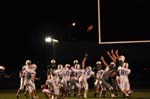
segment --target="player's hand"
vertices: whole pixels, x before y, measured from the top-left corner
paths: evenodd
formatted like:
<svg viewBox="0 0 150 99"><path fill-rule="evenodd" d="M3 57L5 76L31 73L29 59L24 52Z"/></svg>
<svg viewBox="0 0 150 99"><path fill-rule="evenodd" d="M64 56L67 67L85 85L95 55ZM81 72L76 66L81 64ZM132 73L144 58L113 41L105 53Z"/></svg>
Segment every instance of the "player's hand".
<svg viewBox="0 0 150 99"><path fill-rule="evenodd" d="M118 55L118 48L115 53Z"/></svg>
<svg viewBox="0 0 150 99"><path fill-rule="evenodd" d="M112 48L111 51L112 55L114 52L114 50Z"/></svg>
<svg viewBox="0 0 150 99"><path fill-rule="evenodd" d="M108 50L106 51L107 55L111 56L110 55L110 52Z"/></svg>
<svg viewBox="0 0 150 99"><path fill-rule="evenodd" d="M85 53L85 57L89 56L88 55L88 53Z"/></svg>
<svg viewBox="0 0 150 99"><path fill-rule="evenodd" d="M99 58L102 60L104 60L104 57L102 56Z"/></svg>
<svg viewBox="0 0 150 99"><path fill-rule="evenodd" d="M40 78L35 78L35 80L40 80Z"/></svg>

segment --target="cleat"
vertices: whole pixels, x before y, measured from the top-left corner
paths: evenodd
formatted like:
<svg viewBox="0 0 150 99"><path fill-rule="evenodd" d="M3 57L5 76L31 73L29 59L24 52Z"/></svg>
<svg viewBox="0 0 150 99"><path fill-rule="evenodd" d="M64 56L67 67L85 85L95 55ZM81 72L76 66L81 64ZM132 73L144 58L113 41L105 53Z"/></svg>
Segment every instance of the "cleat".
<svg viewBox="0 0 150 99"><path fill-rule="evenodd" d="M94 93L94 97L96 97L96 93Z"/></svg>
<svg viewBox="0 0 150 99"><path fill-rule="evenodd" d="M28 97L27 93L24 93L24 95L27 99Z"/></svg>
<svg viewBox="0 0 150 99"><path fill-rule="evenodd" d="M117 97L121 96L117 93L117 94L114 95Z"/></svg>
<svg viewBox="0 0 150 99"><path fill-rule="evenodd" d="M75 97L78 95L74 94L74 98Z"/></svg>
<svg viewBox="0 0 150 99"><path fill-rule="evenodd" d="M19 99L19 95L16 95L16 99Z"/></svg>
<svg viewBox="0 0 150 99"><path fill-rule="evenodd" d="M132 96L133 95L133 91L131 91L127 93L129 94L127 95Z"/></svg>
<svg viewBox="0 0 150 99"><path fill-rule="evenodd" d="M113 98L117 97L113 94L111 94L111 97Z"/></svg>
<svg viewBox="0 0 150 99"><path fill-rule="evenodd" d="M78 95L77 97L82 98L82 95Z"/></svg>
<svg viewBox="0 0 150 99"><path fill-rule="evenodd" d="M39 98L39 96L34 96L31 98L35 99Z"/></svg>
<svg viewBox="0 0 150 99"><path fill-rule="evenodd" d="M100 95L100 98L105 98L107 96L103 95Z"/></svg>
<svg viewBox="0 0 150 99"><path fill-rule="evenodd" d="M94 97L98 97L97 98L99 97L98 93L94 93Z"/></svg>

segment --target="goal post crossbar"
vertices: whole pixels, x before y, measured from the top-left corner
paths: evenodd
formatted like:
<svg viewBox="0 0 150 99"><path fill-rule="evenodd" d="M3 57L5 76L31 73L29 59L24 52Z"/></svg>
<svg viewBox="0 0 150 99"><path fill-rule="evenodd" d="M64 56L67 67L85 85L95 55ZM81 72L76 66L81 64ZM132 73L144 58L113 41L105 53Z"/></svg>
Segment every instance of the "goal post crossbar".
<svg viewBox="0 0 150 99"><path fill-rule="evenodd" d="M99 42L99 44L119 44L132 43L150 43L150 40L139 40L137 41L120 41L108 42Z"/></svg>

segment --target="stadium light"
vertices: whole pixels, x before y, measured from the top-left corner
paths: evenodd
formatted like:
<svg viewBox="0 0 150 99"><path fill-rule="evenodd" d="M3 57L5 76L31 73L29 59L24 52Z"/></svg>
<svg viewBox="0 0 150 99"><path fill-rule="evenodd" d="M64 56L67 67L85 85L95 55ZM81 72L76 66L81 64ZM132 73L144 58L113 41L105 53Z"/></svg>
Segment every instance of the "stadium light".
<svg viewBox="0 0 150 99"><path fill-rule="evenodd" d="M46 43L51 43L52 42L52 38L50 37L46 37L45 40Z"/></svg>
<svg viewBox="0 0 150 99"><path fill-rule="evenodd" d="M56 39L51 38L53 37L46 37L45 40L46 43L57 43L60 42Z"/></svg>
<svg viewBox="0 0 150 99"><path fill-rule="evenodd" d="M53 53L53 58L55 58L55 43L56 43L60 42L58 40L53 38L49 36L47 37L45 37L45 42L48 43L52 43Z"/></svg>

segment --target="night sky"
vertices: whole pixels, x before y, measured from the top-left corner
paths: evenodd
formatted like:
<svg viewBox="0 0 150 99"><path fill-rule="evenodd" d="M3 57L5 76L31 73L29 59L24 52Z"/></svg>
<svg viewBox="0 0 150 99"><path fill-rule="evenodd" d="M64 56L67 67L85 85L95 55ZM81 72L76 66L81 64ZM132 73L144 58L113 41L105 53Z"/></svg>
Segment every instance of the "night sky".
<svg viewBox="0 0 150 99"><path fill-rule="evenodd" d="M15 66L18 62L18 58L21 63L24 63L25 59L31 58L32 56L36 56L32 52L38 53L42 51L45 45L44 38L49 35L57 39L61 42L87 42L98 43L98 28L97 0L58 0L60 1L52 0L48 2L41 1L31 2L3 2L1 12L1 24L0 43L1 45L0 56L1 54L0 63L2 65L10 64ZM107 41L142 40L150 40L150 16L149 12L150 8L148 0L101 0L101 15L102 41ZM91 31L87 32L87 28L91 25L95 26ZM76 23L75 27L72 26L72 22Z"/></svg>

